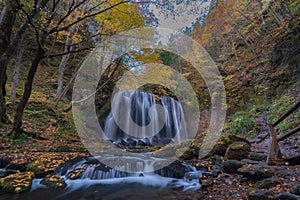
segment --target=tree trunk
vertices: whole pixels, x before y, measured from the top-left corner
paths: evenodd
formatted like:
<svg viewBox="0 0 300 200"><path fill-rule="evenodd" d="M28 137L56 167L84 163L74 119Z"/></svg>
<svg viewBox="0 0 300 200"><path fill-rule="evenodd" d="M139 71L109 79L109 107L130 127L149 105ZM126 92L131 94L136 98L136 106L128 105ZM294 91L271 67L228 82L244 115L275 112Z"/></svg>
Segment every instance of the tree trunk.
<svg viewBox="0 0 300 200"><path fill-rule="evenodd" d="M22 122L24 110L27 103L31 94L32 90L32 86L35 74L37 70L38 66L40 62L43 58L45 53L43 49L40 47L39 47L36 55L31 64L31 66L28 72L27 79L25 85L24 91L20 103L19 103L15 114L13 128L11 135L15 138L17 138L22 132Z"/></svg>
<svg viewBox="0 0 300 200"><path fill-rule="evenodd" d="M25 33L21 39L20 44L21 42L19 49L17 51L17 56L14 71L13 75L13 79L11 89L11 96L10 98L13 103L15 102L16 96L16 89L18 84L19 74L20 67L22 63L23 59L22 60L25 49L24 41Z"/></svg>
<svg viewBox="0 0 300 200"><path fill-rule="evenodd" d="M59 66L58 73L58 82L57 93L57 97L59 97L61 95L63 86L64 70L69 58L70 54L70 53L63 56L61 62ZM74 46L68 47L73 43L71 37L73 30L71 30L68 35L66 39L65 48L64 47L64 52L72 51L73 47Z"/></svg>
<svg viewBox="0 0 300 200"><path fill-rule="evenodd" d="M16 1L14 0L7 0L6 3L6 4L1 13L0 18L0 55L1 57L6 50L9 44L12 30L13 26L15 22L17 11L18 5Z"/></svg>
<svg viewBox="0 0 300 200"><path fill-rule="evenodd" d="M6 4L1 13L0 18L0 58L5 53L7 49L10 42L11 33L15 22L17 11L18 6L16 1L6 0ZM6 65L3 65L1 61L0 64L0 121L3 122L7 122L8 119L6 115L6 111L5 98L6 94L5 85L7 77L6 76Z"/></svg>

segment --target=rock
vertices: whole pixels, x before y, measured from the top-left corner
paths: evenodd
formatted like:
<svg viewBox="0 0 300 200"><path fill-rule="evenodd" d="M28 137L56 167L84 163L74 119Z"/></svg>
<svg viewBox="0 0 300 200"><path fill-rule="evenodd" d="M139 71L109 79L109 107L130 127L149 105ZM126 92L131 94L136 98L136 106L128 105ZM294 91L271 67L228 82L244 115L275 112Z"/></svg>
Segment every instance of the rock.
<svg viewBox="0 0 300 200"><path fill-rule="evenodd" d="M242 137L235 135L229 134L225 134L221 136L216 144L213 144L214 146L212 150L210 152L206 157L211 157L209 156L215 155L224 156L226 152L226 151L229 146L230 145L235 142L244 142L248 144L249 146L251 145L249 141L246 139Z"/></svg>
<svg viewBox="0 0 300 200"><path fill-rule="evenodd" d="M208 173L202 173L199 180L200 183L203 188L211 186L214 184L216 180L214 178L212 173L206 172Z"/></svg>
<svg viewBox="0 0 300 200"><path fill-rule="evenodd" d="M57 175L49 175L47 176L43 179L40 181L40 185L41 184L45 185L50 188L62 188L66 187L66 184L63 178Z"/></svg>
<svg viewBox="0 0 300 200"><path fill-rule="evenodd" d="M66 177L69 179L73 180L81 178L82 174L87 168L88 167L84 167L82 168L78 168L74 170L69 173L68 173Z"/></svg>
<svg viewBox="0 0 300 200"><path fill-rule="evenodd" d="M250 157L248 157L252 160L257 161L266 161L267 157L267 154L257 153L255 152L251 152L250 155Z"/></svg>
<svg viewBox="0 0 300 200"><path fill-rule="evenodd" d="M31 161L30 159L22 158L21 159L17 159L12 161L7 165L6 165L5 169L8 170L18 170L22 172L25 172L27 168L28 163Z"/></svg>
<svg viewBox="0 0 300 200"><path fill-rule="evenodd" d="M249 195L248 193L248 200L269 200L273 199L273 193L271 191L265 190L260 190L256 191L252 191Z"/></svg>
<svg viewBox="0 0 300 200"><path fill-rule="evenodd" d="M256 183L256 187L260 189L268 189L277 185L280 184L279 180L275 178L271 177L273 178L262 179L264 180L259 181Z"/></svg>
<svg viewBox="0 0 300 200"><path fill-rule="evenodd" d="M183 165L183 162L178 160L169 165L164 167L161 169L155 171L155 173L164 177L178 178L182 178L184 177L186 172L190 171L190 169L185 165Z"/></svg>
<svg viewBox="0 0 300 200"><path fill-rule="evenodd" d="M89 159L88 157L85 163L84 161L84 164L91 165L100 164L100 161L97 159L93 157L89 157Z"/></svg>
<svg viewBox="0 0 300 200"><path fill-rule="evenodd" d="M180 156L178 157L184 160L190 160L194 158L198 158L199 156L199 148L194 146L190 146L188 149L184 148L183 150L179 149L176 153L177 156Z"/></svg>
<svg viewBox="0 0 300 200"><path fill-rule="evenodd" d="M252 160L248 159L243 159L240 161L246 164L259 164L259 162L257 161Z"/></svg>
<svg viewBox="0 0 300 200"><path fill-rule="evenodd" d="M277 194L274 199L277 200L299 200L300 198L300 196L294 194L283 192L278 194Z"/></svg>
<svg viewBox="0 0 300 200"><path fill-rule="evenodd" d="M241 161L233 160L226 160L228 161L224 161L223 164L223 168L225 173L235 173L239 172L237 170L243 166L243 163Z"/></svg>
<svg viewBox="0 0 300 200"><path fill-rule="evenodd" d="M7 157L3 156L5 157L0 157L0 168L5 168L7 164L11 162L13 160L11 158Z"/></svg>
<svg viewBox="0 0 300 200"><path fill-rule="evenodd" d="M184 154L189 148L192 142L192 140L185 140L185 141L178 143L174 144L170 144L166 145L163 147L153 152L152 151L153 156L161 158L178 158Z"/></svg>
<svg viewBox="0 0 300 200"><path fill-rule="evenodd" d="M247 165L243 165L243 167L239 168L237 171L245 177L250 178L257 180L260 180L272 177L273 176L273 172L272 172L268 169L267 169L262 166L255 165L249 164L245 164Z"/></svg>
<svg viewBox="0 0 300 200"><path fill-rule="evenodd" d="M213 177L218 177L219 175L223 173L223 167L219 165L214 165L213 167L212 165L211 175L212 173Z"/></svg>
<svg viewBox="0 0 300 200"><path fill-rule="evenodd" d="M293 189L291 193L295 194L296 195L300 195L300 184L296 185Z"/></svg>
<svg viewBox="0 0 300 200"><path fill-rule="evenodd" d="M202 179L201 182L201 186L204 188L208 187L213 185L213 179L211 178L207 179Z"/></svg>
<svg viewBox="0 0 300 200"><path fill-rule="evenodd" d="M10 175L0 179L0 187L1 187L3 191L8 192L15 193L19 193L27 191L30 189L32 182L33 177L34 179L34 173L32 172L18 172L20 173L12 174Z"/></svg>
<svg viewBox="0 0 300 200"><path fill-rule="evenodd" d="M248 143L242 142L235 142L230 145L229 146L226 151L225 156L228 160L229 159L241 160L245 158L249 158L250 152L250 145Z"/></svg>
<svg viewBox="0 0 300 200"><path fill-rule="evenodd" d="M56 172L60 172L61 174L65 174L68 168L83 158L81 154L75 153L45 153L41 155L37 158L37 159L27 165L27 171L31 171L34 172L35 176L38 178L44 178L45 176L50 174L56 171Z"/></svg>

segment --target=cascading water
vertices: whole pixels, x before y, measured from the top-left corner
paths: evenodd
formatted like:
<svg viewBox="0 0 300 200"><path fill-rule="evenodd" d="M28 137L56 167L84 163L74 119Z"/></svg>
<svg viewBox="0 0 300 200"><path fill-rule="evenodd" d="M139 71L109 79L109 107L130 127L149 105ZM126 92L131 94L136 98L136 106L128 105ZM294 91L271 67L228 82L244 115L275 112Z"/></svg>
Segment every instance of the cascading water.
<svg viewBox="0 0 300 200"><path fill-rule="evenodd" d="M108 138L115 143L127 146L134 146L138 145L145 146L153 146L159 144L169 144L176 136L176 142L180 142L182 137L187 139L187 129L183 109L181 103L170 97L162 96L160 100L155 100L153 95L149 93L135 90L124 90L126 91L121 91L115 94L113 104L115 112L111 111L105 121L104 126L104 131L107 137ZM116 116L126 129L126 132L122 130L116 122ZM143 127L147 126L147 129L138 129L137 125ZM150 132L151 137L148 136ZM127 115L123 113L129 113Z"/></svg>

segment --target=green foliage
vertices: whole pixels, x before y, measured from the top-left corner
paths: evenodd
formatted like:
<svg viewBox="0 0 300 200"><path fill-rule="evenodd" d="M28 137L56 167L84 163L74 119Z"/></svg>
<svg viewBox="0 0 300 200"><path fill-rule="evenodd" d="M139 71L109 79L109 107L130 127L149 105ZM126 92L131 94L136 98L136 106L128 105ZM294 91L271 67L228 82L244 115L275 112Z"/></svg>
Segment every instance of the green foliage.
<svg viewBox="0 0 300 200"><path fill-rule="evenodd" d="M230 120L225 126L225 130L230 133L235 134L246 136L251 136L256 135L259 131L259 129L256 121L255 120L253 115L246 111L236 112L232 117L231 115Z"/></svg>
<svg viewBox="0 0 300 200"><path fill-rule="evenodd" d="M281 97L267 104L263 104L254 106L250 109L238 112L237 112L229 117L229 121L225 125L225 130L230 133L236 134L240 134L246 136L253 136L260 132L257 124L256 119L262 115L266 114L267 115L266 119L273 123L282 115L288 110L289 110L296 101L297 97L293 96L289 94L286 94ZM280 133L285 133L293 128L294 128L300 124L300 111L299 109L286 119L279 124L276 128L278 129Z"/></svg>
<svg viewBox="0 0 300 200"><path fill-rule="evenodd" d="M269 109L269 114L267 118L271 123L273 123L282 115L288 110L290 109L292 105L296 102L296 98L288 94L284 95L278 99L273 101L272 104ZM284 133L290 130L300 124L300 111L299 109L283 121L277 126L276 127L279 131L280 133Z"/></svg>
<svg viewBox="0 0 300 200"><path fill-rule="evenodd" d="M263 105L257 105L259 106L254 106L250 109L243 111L236 112L236 113L229 117L229 122L226 123L225 126L226 131L233 134L237 134L245 136L253 136L259 133L259 128L256 120L255 119L260 115L266 112Z"/></svg>

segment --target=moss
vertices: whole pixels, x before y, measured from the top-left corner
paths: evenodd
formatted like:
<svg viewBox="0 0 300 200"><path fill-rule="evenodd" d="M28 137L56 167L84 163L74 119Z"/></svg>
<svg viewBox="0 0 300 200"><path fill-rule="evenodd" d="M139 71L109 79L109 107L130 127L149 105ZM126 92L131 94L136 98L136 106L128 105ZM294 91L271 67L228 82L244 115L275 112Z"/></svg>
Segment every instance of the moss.
<svg viewBox="0 0 300 200"><path fill-rule="evenodd" d="M66 184L63 178L57 175L49 175L45 177L40 183L47 186L51 188L62 188L66 186Z"/></svg>
<svg viewBox="0 0 300 200"><path fill-rule="evenodd" d="M59 153L45 153L32 162L28 164L27 169L27 171L31 171L34 172L35 176L39 178L42 178L54 172L60 166L67 162L80 157L78 153L61 154Z"/></svg>
<svg viewBox="0 0 300 200"><path fill-rule="evenodd" d="M15 193L19 193L27 191L30 189L32 183L32 179L35 177L33 172L18 172L20 173L13 174L6 177L0 179L0 185L3 191L8 192Z"/></svg>

